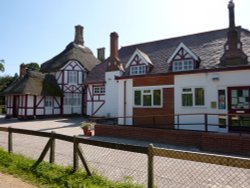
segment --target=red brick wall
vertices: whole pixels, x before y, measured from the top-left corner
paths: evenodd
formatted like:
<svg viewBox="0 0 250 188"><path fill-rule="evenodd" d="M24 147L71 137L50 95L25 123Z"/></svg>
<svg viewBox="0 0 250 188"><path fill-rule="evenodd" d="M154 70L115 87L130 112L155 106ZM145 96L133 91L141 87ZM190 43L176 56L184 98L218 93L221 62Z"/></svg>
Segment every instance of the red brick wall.
<svg viewBox="0 0 250 188"><path fill-rule="evenodd" d="M214 133L209 133L194 131L170 130L158 129L154 129L138 127L130 127L110 125L96 125L96 136L109 136L127 138L157 142L167 144L195 147L196 147L202 150L207 151L230 153L235 154L250 155L250 135L239 136L238 134Z"/></svg>
<svg viewBox="0 0 250 188"><path fill-rule="evenodd" d="M174 116L174 91L173 87L168 89L163 89L163 107L161 108L133 108L133 113L134 119L133 124L139 126L144 126L144 127L148 126L161 127L169 128L173 128ZM147 86L168 85L173 85L174 83L174 79L173 75L162 75L164 76L144 77L134 78L133 81L133 85L134 87L141 86Z"/></svg>
<svg viewBox="0 0 250 188"><path fill-rule="evenodd" d="M148 86L165 85L173 85L174 83L174 76L172 75L164 75L162 76L145 77L143 77L133 78L133 87L142 86Z"/></svg>
<svg viewBox="0 0 250 188"><path fill-rule="evenodd" d="M161 127L173 128L174 122L174 90L173 88L169 88L167 89L163 89L163 107L161 108L133 108L134 124L134 125L143 126L151 125Z"/></svg>

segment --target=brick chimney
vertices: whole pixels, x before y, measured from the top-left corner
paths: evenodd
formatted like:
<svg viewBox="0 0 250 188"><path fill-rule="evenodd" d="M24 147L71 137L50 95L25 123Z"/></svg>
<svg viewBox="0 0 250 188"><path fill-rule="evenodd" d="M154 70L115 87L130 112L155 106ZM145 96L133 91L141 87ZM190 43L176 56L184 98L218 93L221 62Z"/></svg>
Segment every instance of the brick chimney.
<svg viewBox="0 0 250 188"><path fill-rule="evenodd" d="M220 64L222 66L232 66L243 65L248 64L247 57L247 55L243 52L242 47L242 43L240 40L240 28L236 28L235 25L235 17L234 8L235 6L233 0L230 0L228 5L229 13L229 28L227 34L227 41L224 46L224 53L220 60L221 61Z"/></svg>
<svg viewBox="0 0 250 188"><path fill-rule="evenodd" d="M118 51L118 37L119 37L117 33L116 32L112 32L110 35L110 54L109 61L107 69L107 71L116 71L121 70L119 71L124 71L123 67L119 58Z"/></svg>
<svg viewBox="0 0 250 188"><path fill-rule="evenodd" d="M26 73L26 66L23 62L20 66L20 72L19 77L22 78L26 75L27 71Z"/></svg>
<svg viewBox="0 0 250 188"><path fill-rule="evenodd" d="M97 57L100 61L104 61L105 59L105 48L104 47L102 48L98 48L97 51Z"/></svg>
<svg viewBox="0 0 250 188"><path fill-rule="evenodd" d="M74 43L80 45L84 46L82 45L84 45L83 34L83 29L84 29L81 25L77 25L76 27L75 25L75 36Z"/></svg>

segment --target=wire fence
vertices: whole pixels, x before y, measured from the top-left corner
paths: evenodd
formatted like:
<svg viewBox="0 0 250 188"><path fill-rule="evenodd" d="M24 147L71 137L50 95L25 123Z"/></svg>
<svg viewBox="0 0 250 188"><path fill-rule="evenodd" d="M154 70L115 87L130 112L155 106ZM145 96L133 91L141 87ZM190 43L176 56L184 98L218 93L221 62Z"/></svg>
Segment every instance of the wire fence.
<svg viewBox="0 0 250 188"><path fill-rule="evenodd" d="M11 152L20 153L35 159L39 157L49 139L55 139L54 152L54 161L51 161L51 153L44 158L44 160L64 165L77 166L82 164L76 165L74 160L75 152L74 148L76 144L81 148L81 152L91 173L96 173L115 181L130 181L141 184L144 187L156 187L160 188L173 187L197 187L240 188L246 188L250 187L250 159L246 158L232 157L225 156L174 150L155 147L152 144L147 147L137 146L119 143L114 143L103 141L91 140L80 137L74 137L62 135L54 133L41 132L0 127L0 146ZM77 161L81 161L78 156Z"/></svg>

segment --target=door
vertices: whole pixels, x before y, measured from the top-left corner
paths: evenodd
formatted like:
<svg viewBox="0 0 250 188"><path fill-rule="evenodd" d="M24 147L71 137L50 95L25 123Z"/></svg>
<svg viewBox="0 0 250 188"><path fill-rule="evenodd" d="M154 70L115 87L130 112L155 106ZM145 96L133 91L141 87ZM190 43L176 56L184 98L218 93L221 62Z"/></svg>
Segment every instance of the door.
<svg viewBox="0 0 250 188"><path fill-rule="evenodd" d="M13 96L13 117L17 117L18 115L19 100L19 96Z"/></svg>
<svg viewBox="0 0 250 188"><path fill-rule="evenodd" d="M250 131L250 102L249 98L250 92L250 87L248 86L246 87L229 87L228 90L228 105L229 103L228 113L233 115L230 115L229 118L229 130L232 131L240 131L238 130L246 131Z"/></svg>

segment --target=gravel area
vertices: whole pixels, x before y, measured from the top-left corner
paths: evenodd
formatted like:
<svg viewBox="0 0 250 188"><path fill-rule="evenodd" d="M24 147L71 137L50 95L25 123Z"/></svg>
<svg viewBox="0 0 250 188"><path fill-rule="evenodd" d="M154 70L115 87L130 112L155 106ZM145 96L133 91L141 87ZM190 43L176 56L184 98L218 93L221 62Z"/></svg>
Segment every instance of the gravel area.
<svg viewBox="0 0 250 188"><path fill-rule="evenodd" d="M241 187L248 188L250 187L250 170L234 168L196 162L159 157L154 157L154 166L155 184L159 187L193 187L207 187L220 188L224 187L237 188ZM115 180L131 179L135 182L147 185L147 155L93 146L82 144L80 145L91 170ZM50 132L54 131L61 134L72 135L81 135L82 131L79 127L80 122L84 121L84 118L64 119L53 119L30 121L19 121L14 119L6 120L4 118L0 118L0 126L27 129ZM48 139L40 137L25 135L13 134L13 149L15 153L20 153L33 158L37 159L39 156ZM73 151L72 144L64 141L56 140L56 155L55 157L56 163L64 165L72 165L72 159ZM148 142L134 140L100 137L95 136L91 138L85 137L87 139L92 139L146 146L150 143ZM0 132L0 146L7 149L7 133ZM193 151L198 151L194 148L186 148L154 143L154 145L165 148L178 149L185 149ZM48 154L45 159L48 160Z"/></svg>

